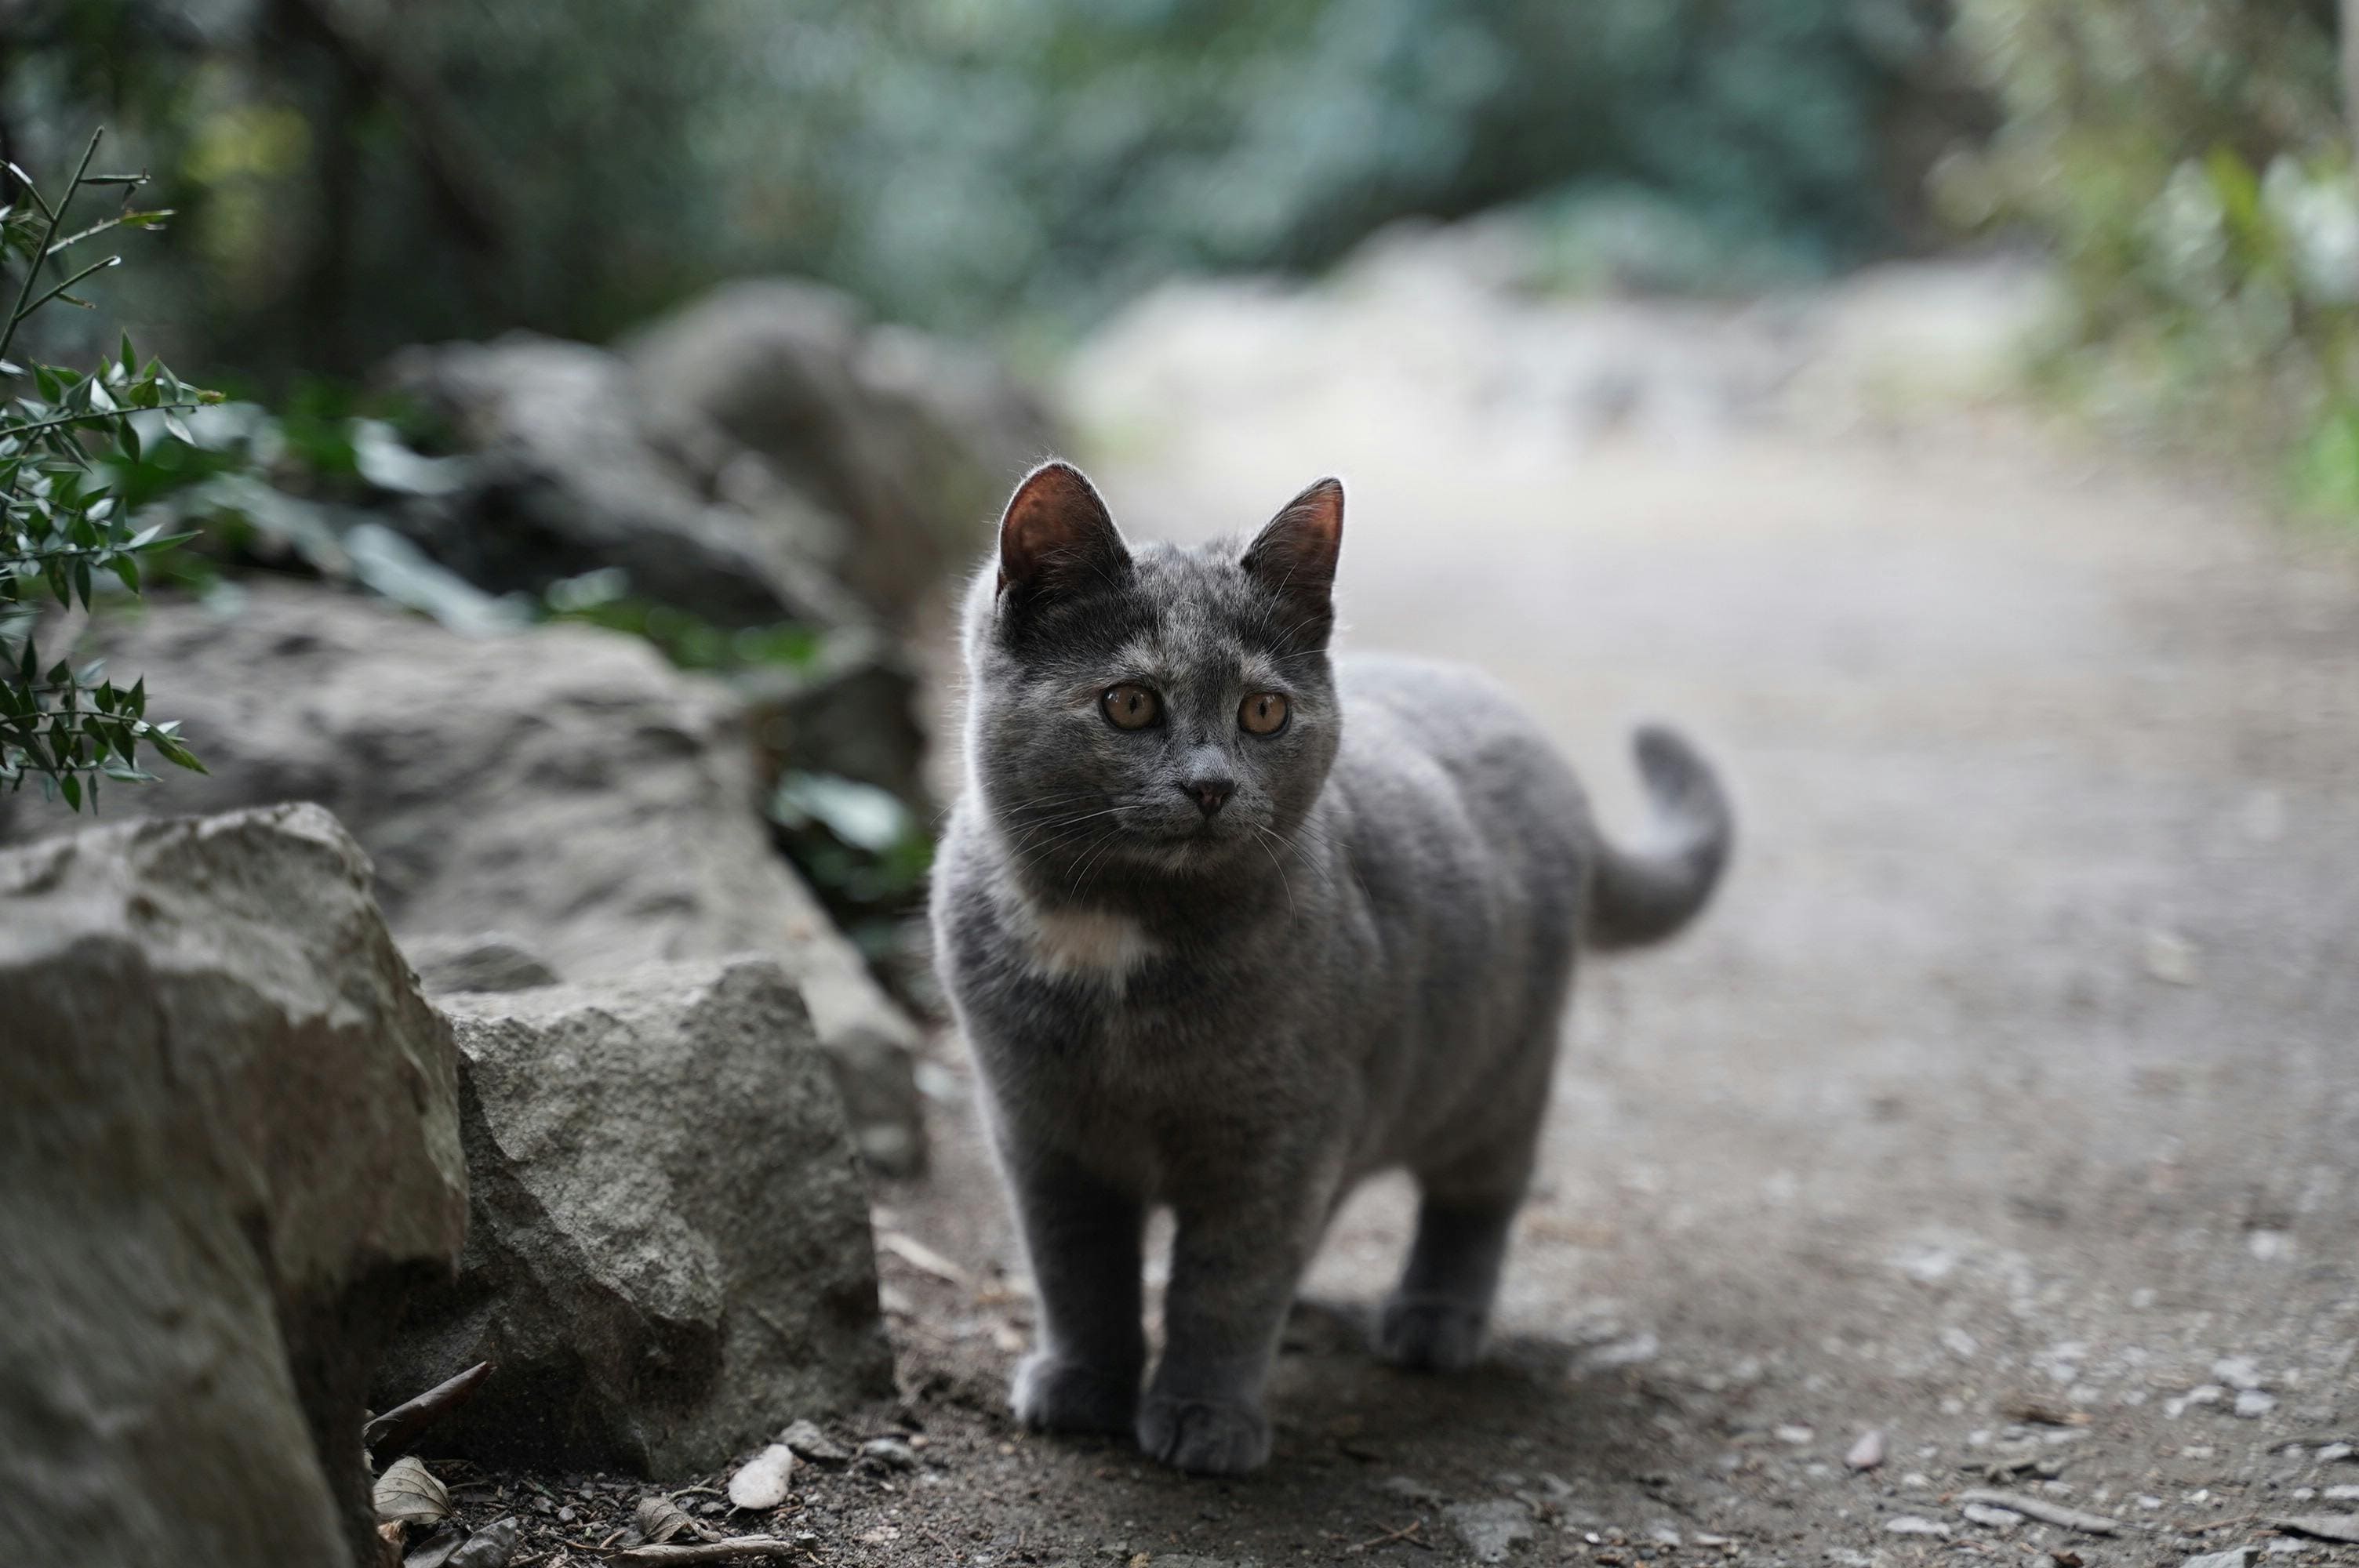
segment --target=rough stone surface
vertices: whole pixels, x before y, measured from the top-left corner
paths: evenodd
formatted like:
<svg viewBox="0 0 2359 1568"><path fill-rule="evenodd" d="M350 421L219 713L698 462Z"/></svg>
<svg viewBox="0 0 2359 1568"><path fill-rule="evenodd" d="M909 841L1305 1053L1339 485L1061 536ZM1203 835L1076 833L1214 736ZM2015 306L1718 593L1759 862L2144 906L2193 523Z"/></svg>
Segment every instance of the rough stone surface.
<svg viewBox="0 0 2359 1568"><path fill-rule="evenodd" d="M383 1398L430 1385L479 1360L495 1362L499 1374L431 1435L436 1450L549 1466L626 1467L666 1479L708 1471L769 1434L792 1412L833 1411L890 1390L890 1357L879 1319L864 1189L834 1086L794 986L772 961L742 959L655 967L622 979L446 999L460 1047L462 1125L473 1189L472 1225L459 1281L413 1309L379 1379Z"/></svg>
<svg viewBox="0 0 2359 1568"><path fill-rule="evenodd" d="M777 957L799 987L858 1116L864 1152L883 1169L908 1170L923 1162L923 1130L909 1064L917 1034L766 838L736 701L719 685L674 671L639 640L583 627L551 627L507 638L469 639L366 599L256 582L230 619L188 604L158 604L107 648L120 668L171 672L170 704L212 772L107 793L109 812L217 811L294 798L330 806L375 861L379 898L401 939L508 932L560 974L586 979L662 960L759 952ZM0 800L0 841L56 829L69 818Z"/></svg>
<svg viewBox="0 0 2359 1568"><path fill-rule="evenodd" d="M765 278L726 285L641 331L625 345L637 406L659 445L677 452L706 451L712 489L742 494L749 510L765 514L778 492L809 497L842 525L821 558L831 571L876 609L896 616L922 602L946 573L964 569L989 538L989 527L1014 481L1054 446L1046 414L988 358L911 330L874 323L850 297L809 282ZM715 451L701 432L719 429L728 443Z"/></svg>
<svg viewBox="0 0 2359 1568"><path fill-rule="evenodd" d="M383 1334L412 1289L456 1261L466 1210L451 1031L419 993L371 896L367 860L326 811L293 805L209 819L138 821L0 852L0 1562L116 1568L375 1563L360 1433L367 1382Z"/></svg>
<svg viewBox="0 0 2359 1568"><path fill-rule="evenodd" d="M1534 1541L1537 1531L1530 1511L1523 1502L1509 1499L1453 1504L1441 1510L1444 1519L1475 1561L1486 1564L1504 1563L1517 1547Z"/></svg>

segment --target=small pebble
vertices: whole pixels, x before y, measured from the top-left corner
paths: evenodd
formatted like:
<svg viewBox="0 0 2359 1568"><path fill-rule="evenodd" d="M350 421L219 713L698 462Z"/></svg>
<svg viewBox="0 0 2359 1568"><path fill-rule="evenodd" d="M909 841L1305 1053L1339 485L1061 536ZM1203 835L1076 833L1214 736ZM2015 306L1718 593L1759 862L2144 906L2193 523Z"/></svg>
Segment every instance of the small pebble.
<svg viewBox="0 0 2359 1568"><path fill-rule="evenodd" d="M2323 1495L2328 1500L2342 1501L2359 1501L2359 1485L2333 1485L2324 1489Z"/></svg>
<svg viewBox="0 0 2359 1568"><path fill-rule="evenodd" d="M850 1448L828 1435L809 1419L799 1419L781 1431L776 1441L790 1449L799 1457L815 1463L835 1465L849 1463L854 1455Z"/></svg>
<svg viewBox="0 0 2359 1568"><path fill-rule="evenodd" d="M1845 1455L1844 1465L1854 1471L1868 1471L1879 1467L1886 1459L1886 1443L1882 1431L1871 1429L1862 1434Z"/></svg>
<svg viewBox="0 0 2359 1568"><path fill-rule="evenodd" d="M726 1487L729 1503L734 1508L749 1511L765 1511L778 1507L787 1498L794 1460L793 1452L782 1443L768 1444L731 1476Z"/></svg>
<svg viewBox="0 0 2359 1568"><path fill-rule="evenodd" d="M894 1438L881 1437L862 1443L859 1452L863 1457L873 1459L889 1468L898 1470L914 1470L918 1465L917 1456L905 1442Z"/></svg>
<svg viewBox="0 0 2359 1568"><path fill-rule="evenodd" d="M2256 1550L2248 1545L2223 1552L2189 1558L2181 1564L2181 1568L2246 1568Z"/></svg>
<svg viewBox="0 0 2359 1568"><path fill-rule="evenodd" d="M2277 1402L2275 1397L2257 1389L2246 1388L2237 1394L2233 1407L2234 1415L2242 1419L2256 1419L2268 1413L2276 1408Z"/></svg>
<svg viewBox="0 0 2359 1568"><path fill-rule="evenodd" d="M1815 1440L1815 1430L1806 1425L1795 1424L1780 1424L1774 1429L1774 1435L1778 1442L1790 1445L1805 1445Z"/></svg>
<svg viewBox="0 0 2359 1568"><path fill-rule="evenodd" d="M1903 1515L1890 1519L1886 1522L1885 1530L1888 1533L1920 1536L1951 1537L1953 1533L1951 1526L1916 1516Z"/></svg>
<svg viewBox="0 0 2359 1568"><path fill-rule="evenodd" d="M2350 1443L2337 1442L2323 1445L2318 1451L2316 1456L2321 1463L2333 1463L2352 1458L2355 1450Z"/></svg>
<svg viewBox="0 0 2359 1568"><path fill-rule="evenodd" d="M1393 1476L1379 1484L1378 1490L1414 1504L1435 1505L1445 1501L1445 1495L1429 1484L1406 1476Z"/></svg>
<svg viewBox="0 0 2359 1568"><path fill-rule="evenodd" d="M2233 1389L2241 1390L2259 1389L2263 1382L2257 1365L2250 1357L2220 1357L2212 1364L2211 1372L2213 1379Z"/></svg>

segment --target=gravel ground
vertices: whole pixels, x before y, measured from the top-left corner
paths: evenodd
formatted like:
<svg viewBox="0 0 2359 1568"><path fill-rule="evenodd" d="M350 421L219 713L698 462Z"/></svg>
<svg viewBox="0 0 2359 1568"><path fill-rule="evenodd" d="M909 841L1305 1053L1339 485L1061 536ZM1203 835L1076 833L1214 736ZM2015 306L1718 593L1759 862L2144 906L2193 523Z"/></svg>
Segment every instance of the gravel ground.
<svg viewBox="0 0 2359 1568"><path fill-rule="evenodd" d="M1019 1262L973 1123L956 1042L941 1043L935 1174L880 1195L884 1269L906 1400L840 1429L847 1440L904 1434L916 1468L806 1466L772 1524L822 1563L1599 1563L2175 1564L2207 1552L2300 1563L2359 1562L2320 1534L2359 1517L2359 581L2347 546L2273 524L2234 491L2065 438L1959 392L1977 324L2004 313L1956 276L1854 290L1811 317L1527 307L1415 274L1310 298L1207 292L1117 327L1074 373L1109 497L1134 533L1190 535L1251 524L1321 470L1352 485L1343 578L1348 643L1471 659L1512 683L1560 733L1614 823L1636 820L1624 733L1636 717L1674 718L1725 767L1742 810L1737 871L1707 920L1674 948L1592 965L1579 987L1540 1189L1522 1225L1489 1363L1454 1380L1386 1370L1363 1350L1364 1324L1406 1240L1406 1189L1373 1187L1345 1210L1314 1273L1272 1389L1277 1449L1266 1475L1214 1483L1163 1473L1119 1444L1023 1435L1004 1416L1004 1380L1030 1325Z"/></svg>

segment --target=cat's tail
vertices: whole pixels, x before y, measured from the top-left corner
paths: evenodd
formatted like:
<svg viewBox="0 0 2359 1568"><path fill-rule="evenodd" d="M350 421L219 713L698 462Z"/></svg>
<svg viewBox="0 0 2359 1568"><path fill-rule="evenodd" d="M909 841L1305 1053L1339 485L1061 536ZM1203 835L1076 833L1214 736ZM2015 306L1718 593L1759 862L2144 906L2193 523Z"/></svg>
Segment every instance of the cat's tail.
<svg viewBox="0 0 2359 1568"><path fill-rule="evenodd" d="M1686 925L1706 903L1724 867L1734 842L1734 818L1729 801L1712 768L1687 741L1668 728L1648 725L1637 730L1634 748L1653 811L1654 826L1643 849L1619 849L1600 834L1590 893L1586 939L1590 946L1608 949L1641 946L1667 938Z"/></svg>

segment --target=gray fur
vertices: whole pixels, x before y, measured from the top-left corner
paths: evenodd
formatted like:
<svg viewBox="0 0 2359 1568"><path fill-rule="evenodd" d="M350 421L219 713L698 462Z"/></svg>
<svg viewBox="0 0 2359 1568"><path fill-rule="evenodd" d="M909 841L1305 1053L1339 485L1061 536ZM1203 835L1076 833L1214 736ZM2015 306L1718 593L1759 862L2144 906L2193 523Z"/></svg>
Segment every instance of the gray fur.
<svg viewBox="0 0 2359 1568"><path fill-rule="evenodd" d="M1340 1199L1369 1173L1407 1167L1423 1195L1410 1260L1380 1322L1379 1353L1405 1366L1460 1368L1477 1355L1513 1219L1528 1183L1577 947L1655 941L1696 914L1725 862L1728 807L1706 764L1668 730L1643 730L1638 748L1663 841L1641 855L1605 845L1569 768L1500 689L1472 671L1391 658L1329 659L1330 595L1342 494L1329 481L1291 503L1252 545L1126 546L1076 470L1047 465L1011 501L996 567L979 575L966 602L966 783L940 849L932 911L943 977L985 1083L992 1131L1039 1290L1038 1343L1014 1382L1017 1414L1046 1428L1133 1431L1149 1454L1193 1471L1241 1473L1267 1458L1263 1387L1298 1280ZM1177 1222L1162 1357L1142 1398L1141 1234L1152 1206L1169 1206ZM1099 711L1099 694L1126 680L1164 694L1164 723L1125 732ZM1291 719L1269 738L1239 728L1238 702L1267 688L1288 695ZM1208 774L1234 786L1226 806L1207 816L1188 791Z"/></svg>

